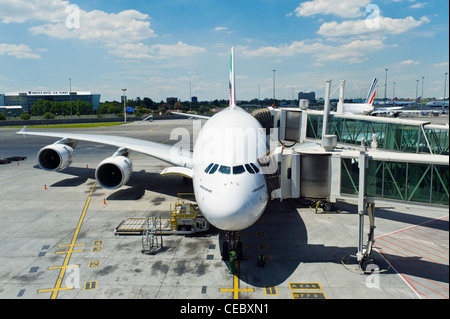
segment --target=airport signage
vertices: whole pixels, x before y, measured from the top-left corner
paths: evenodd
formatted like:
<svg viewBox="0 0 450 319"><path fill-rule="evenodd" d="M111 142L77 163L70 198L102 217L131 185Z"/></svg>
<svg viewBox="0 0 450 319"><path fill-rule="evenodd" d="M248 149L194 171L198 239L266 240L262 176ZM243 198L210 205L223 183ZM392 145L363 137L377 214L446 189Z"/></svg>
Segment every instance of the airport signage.
<svg viewBox="0 0 450 319"><path fill-rule="evenodd" d="M33 92L29 91L28 94L29 95L69 95L69 92L67 91L45 91Z"/></svg>
<svg viewBox="0 0 450 319"><path fill-rule="evenodd" d="M91 95L91 92L78 92L70 91L72 92L66 91L28 91L27 94L29 96L38 96L57 95Z"/></svg>

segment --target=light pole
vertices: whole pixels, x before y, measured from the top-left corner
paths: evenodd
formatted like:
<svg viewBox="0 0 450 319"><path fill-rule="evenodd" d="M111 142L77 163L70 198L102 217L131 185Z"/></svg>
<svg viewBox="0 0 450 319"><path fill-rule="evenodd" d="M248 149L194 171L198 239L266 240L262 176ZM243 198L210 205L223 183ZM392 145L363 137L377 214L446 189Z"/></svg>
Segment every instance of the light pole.
<svg viewBox="0 0 450 319"><path fill-rule="evenodd" d="M445 104L446 92L446 87L447 77L448 73L445 73L444 76L444 96L443 98Z"/></svg>
<svg viewBox="0 0 450 319"><path fill-rule="evenodd" d="M423 102L424 98L423 94L424 84L424 77L422 77L422 84L421 99L421 110L423 110Z"/></svg>
<svg viewBox="0 0 450 319"><path fill-rule="evenodd" d="M385 91L384 98L384 102L386 105L386 100L387 100L386 96L387 92L387 75L388 69L385 69L386 73L385 78Z"/></svg>
<svg viewBox="0 0 450 319"><path fill-rule="evenodd" d="M275 107L275 76L276 70L273 70L273 107Z"/></svg>
<svg viewBox="0 0 450 319"><path fill-rule="evenodd" d="M126 99L125 92L128 90L126 89L122 89L123 93L124 107L124 119L125 123L127 122L126 115Z"/></svg>
<svg viewBox="0 0 450 319"><path fill-rule="evenodd" d="M258 107L260 104L260 84L258 84Z"/></svg>
<svg viewBox="0 0 450 319"><path fill-rule="evenodd" d="M71 78L69 78L69 99L70 103L71 115L73 115L72 108L72 106L71 95L72 97L71 90L72 92L71 87Z"/></svg>
<svg viewBox="0 0 450 319"><path fill-rule="evenodd" d="M416 80L416 102L417 104L418 94L418 88L419 80Z"/></svg>
<svg viewBox="0 0 450 319"><path fill-rule="evenodd" d="M393 82L393 102L395 99L395 86L396 82Z"/></svg>

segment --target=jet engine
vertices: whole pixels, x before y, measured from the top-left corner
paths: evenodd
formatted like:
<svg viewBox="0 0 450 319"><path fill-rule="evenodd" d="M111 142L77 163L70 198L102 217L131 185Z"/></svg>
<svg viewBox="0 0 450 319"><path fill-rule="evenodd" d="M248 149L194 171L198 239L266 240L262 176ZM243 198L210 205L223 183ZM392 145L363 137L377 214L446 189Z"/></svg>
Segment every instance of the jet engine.
<svg viewBox="0 0 450 319"><path fill-rule="evenodd" d="M133 166L131 160L125 156L113 156L106 159L100 163L96 170L95 175L96 179L100 185L104 188L109 189L116 189L122 186L127 183L132 174Z"/></svg>
<svg viewBox="0 0 450 319"><path fill-rule="evenodd" d="M47 171L60 171L66 168L72 164L74 155L74 149L68 145L62 144L55 144L44 147L38 154L38 162L41 168Z"/></svg>

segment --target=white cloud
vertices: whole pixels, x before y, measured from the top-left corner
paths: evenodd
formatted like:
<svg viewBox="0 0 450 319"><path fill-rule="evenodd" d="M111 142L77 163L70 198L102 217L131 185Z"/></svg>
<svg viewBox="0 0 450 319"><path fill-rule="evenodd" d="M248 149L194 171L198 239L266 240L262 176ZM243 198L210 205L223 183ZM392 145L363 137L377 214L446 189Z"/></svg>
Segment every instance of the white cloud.
<svg viewBox="0 0 450 319"><path fill-rule="evenodd" d="M41 58L40 56L32 52L32 50L28 45L22 44L17 45L15 44L10 44L0 43L0 56L6 55L15 57L19 59L37 59Z"/></svg>
<svg viewBox="0 0 450 319"><path fill-rule="evenodd" d="M83 40L98 41L103 43L116 42L127 42L129 43L141 41L150 38L155 37L155 33L150 27L149 16L134 10L128 10L115 14L96 10L88 12L80 9L80 28L68 28L66 25L66 16L62 21L50 23L34 27L30 29L34 35L43 34L51 37L63 39L72 38L77 38Z"/></svg>
<svg viewBox="0 0 450 319"><path fill-rule="evenodd" d="M174 45L164 45L160 44L154 45L151 48L158 56L163 57L171 57L190 56L201 53L205 52L206 50L205 48L194 46L189 45L180 41Z"/></svg>
<svg viewBox="0 0 450 319"><path fill-rule="evenodd" d="M4 23L23 23L29 21L42 21L57 22L65 19L67 15L65 11L66 7L69 5L69 1L53 0L0 0L0 21Z"/></svg>
<svg viewBox="0 0 450 319"><path fill-rule="evenodd" d="M417 61L415 61L411 59L409 60L405 60L399 63L402 65L416 65L421 64Z"/></svg>
<svg viewBox="0 0 450 319"><path fill-rule="evenodd" d="M449 66L449 62L443 62L439 63L433 64L433 67L437 67L448 68Z"/></svg>
<svg viewBox="0 0 450 319"><path fill-rule="evenodd" d="M297 8L295 12L297 16L311 16L321 14L329 14L334 15L345 18L354 18L363 16L366 13L360 10L370 4L371 0L342 0L338 1L334 0L314 0L301 3Z"/></svg>
<svg viewBox="0 0 450 319"><path fill-rule="evenodd" d="M425 7L428 3L426 2L422 2L424 3L416 3L408 7L415 9L419 9Z"/></svg>
<svg viewBox="0 0 450 319"><path fill-rule="evenodd" d="M122 58L141 59L162 59L170 57L186 57L205 52L206 50L205 48L194 46L189 45L180 41L173 45L168 45L158 44L150 46L140 43L135 44L131 43L119 44L121 45L113 44L108 44L109 52L113 54Z"/></svg>
<svg viewBox="0 0 450 319"><path fill-rule="evenodd" d="M0 0L0 22L9 23L37 22L41 23L29 28L33 35L44 35L59 39L76 39L95 42L100 44L107 48L108 52L121 58L142 59L148 59L181 56L189 56L206 51L204 48L189 45L182 42L172 45L155 44L150 46L142 42L157 37L153 29L152 31L149 15L133 10L127 10L117 13L108 13L100 10L86 11L79 8L79 27L72 28L67 25L67 20L73 12L66 10L70 2L61 0Z"/></svg>
<svg viewBox="0 0 450 319"><path fill-rule="evenodd" d="M264 47L254 50L244 49L242 54L246 56L292 56L302 54L311 54L316 60L316 62L331 61L336 61L348 63L360 63L366 60L365 54L373 51L382 49L386 47L382 41L378 39L369 39L367 40L355 40L336 46L326 44L319 42L311 43L307 43L304 41L294 41L288 45L282 45L278 47Z"/></svg>
<svg viewBox="0 0 450 319"><path fill-rule="evenodd" d="M371 20L369 25L366 20L349 20L338 24L336 21L323 23L319 30L318 34L329 37L352 36L358 35L379 34L400 34L408 31L425 23L429 23L431 21L426 17L422 17L419 21L410 16L403 19L395 19L387 17L379 17L379 26L374 28L375 24Z"/></svg>

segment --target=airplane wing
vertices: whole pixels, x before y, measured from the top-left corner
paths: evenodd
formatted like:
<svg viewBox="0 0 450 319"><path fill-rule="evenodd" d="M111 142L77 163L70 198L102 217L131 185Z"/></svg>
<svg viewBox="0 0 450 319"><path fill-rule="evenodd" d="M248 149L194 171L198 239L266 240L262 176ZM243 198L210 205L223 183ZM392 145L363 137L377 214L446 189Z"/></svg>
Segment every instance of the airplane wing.
<svg viewBox="0 0 450 319"><path fill-rule="evenodd" d="M192 155L190 151L174 146L167 145L154 142L131 138L118 136L85 134L50 132L34 132L26 131L26 126L16 134L23 135L41 136L80 141L84 141L108 145L126 149L147 155L161 160L174 165L188 168L192 168Z"/></svg>
<svg viewBox="0 0 450 319"><path fill-rule="evenodd" d="M195 118L200 119L208 120L211 118L207 116L206 116L191 114L175 112L170 112L173 114L180 115L182 116Z"/></svg>

